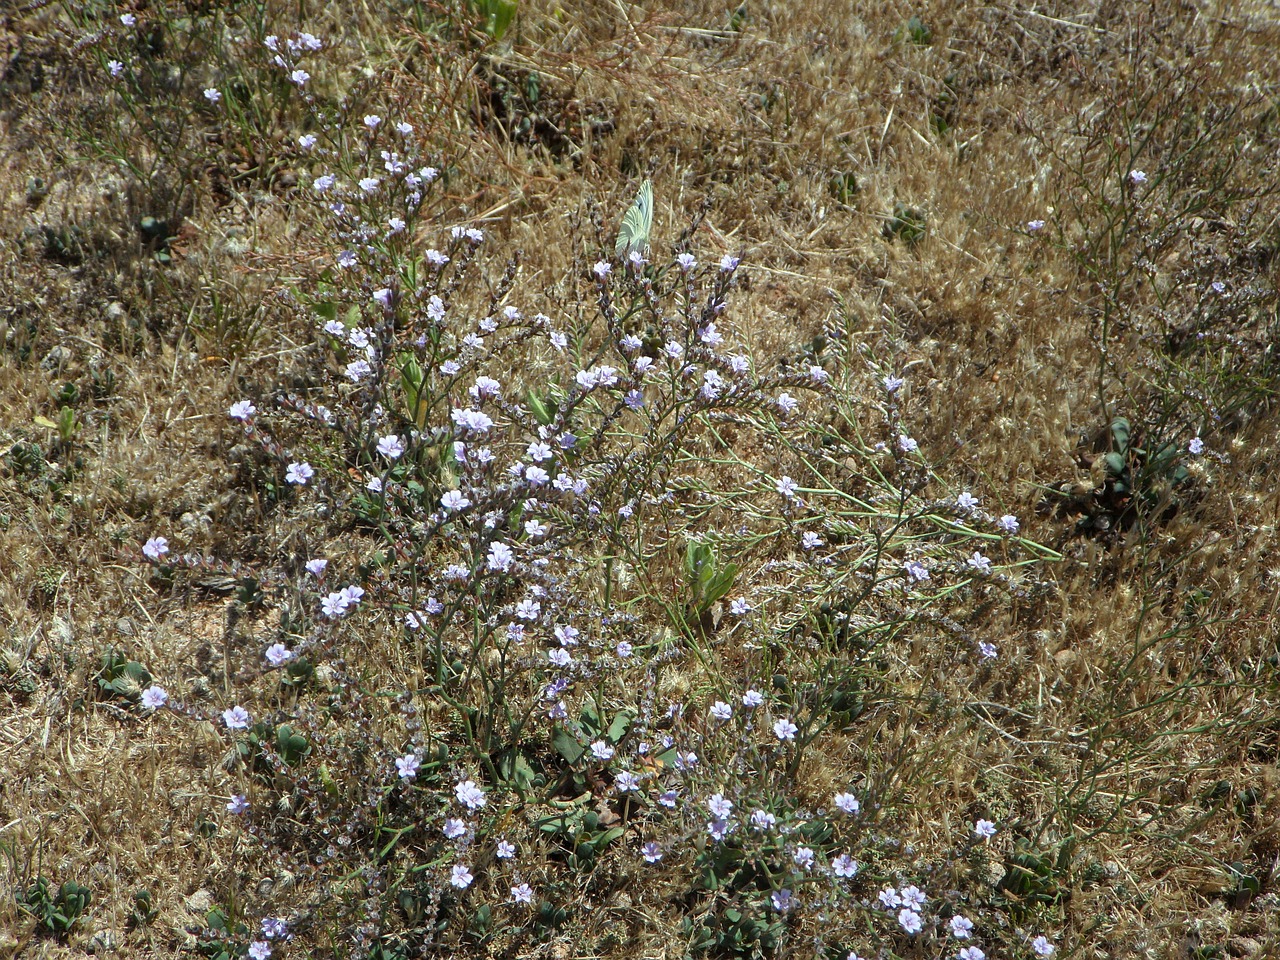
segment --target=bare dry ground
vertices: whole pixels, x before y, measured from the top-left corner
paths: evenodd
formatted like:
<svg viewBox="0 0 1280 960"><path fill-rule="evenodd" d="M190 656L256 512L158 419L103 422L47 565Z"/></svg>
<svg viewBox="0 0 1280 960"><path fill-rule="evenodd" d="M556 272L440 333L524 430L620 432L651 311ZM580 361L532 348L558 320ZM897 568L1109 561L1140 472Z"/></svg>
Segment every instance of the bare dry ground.
<svg viewBox="0 0 1280 960"><path fill-rule="evenodd" d="M745 276L733 313L761 363L795 357L838 320L887 368L901 370L916 436L950 490L979 489L991 513L1018 515L1024 536L1062 555L1038 566L1036 601L956 610L963 632L999 646L995 663L939 669L929 635L895 649L888 667L897 699L867 713L799 773L800 795L827 797L855 770L891 804L901 841L940 863L939 889L959 875L951 839L980 816L1007 823L981 867L993 889L1010 871L1018 831L1034 841L1011 897L1029 900L1063 957L1280 957L1280 664L1276 386L1280 19L1269 5L1241 3L861 3L569 2L525 0L501 43L440 38L429 4L267 4L275 33L304 28L326 39L325 64L346 96L410 120L451 170L438 210L444 223L480 223L496 258L522 251L517 284L576 330L594 313L587 276L643 176L655 182L655 248L706 211L694 245L702 260L742 251ZM282 108L264 133L220 121L197 91L226 84L227 61L210 57L175 84L171 140L134 144L134 170L122 166L133 120L113 116L81 28L60 4L9 6L0 23L0 245L0 640L0 956L169 955L190 950L213 905L269 898L279 913L316 911L319 888L262 847L223 809L238 781L224 731L177 716L148 717L101 685L104 651L118 648L195 703L230 689L241 658L276 628L270 614L247 611L218 571L158 577L138 547L154 534L226 563L268 563L283 552L324 552L337 565L366 547L337 528L327 542L296 543L295 509L262 501L244 435L224 414L230 402L293 387L314 332L284 296L327 254L291 159L269 149L296 133ZM581 911L536 948L491 941L475 955L684 957L681 900L645 875L632 852L579 892ZM15 899L41 874L93 890L86 918L63 937L50 936ZM414 668L391 629L371 630L345 658L383 676ZM989 957L1027 956L1018 921L990 907L1009 938L985 940ZM289 955L337 956L329 930L304 926ZM150 890L156 917L131 923L137 889ZM290 695L268 690L257 708L291 709ZM955 944L936 943L904 955L953 957ZM1128 448L1108 426L1121 416L1134 427ZM1109 473L1104 454L1120 451L1126 474ZM784 952L814 955L800 936Z"/></svg>

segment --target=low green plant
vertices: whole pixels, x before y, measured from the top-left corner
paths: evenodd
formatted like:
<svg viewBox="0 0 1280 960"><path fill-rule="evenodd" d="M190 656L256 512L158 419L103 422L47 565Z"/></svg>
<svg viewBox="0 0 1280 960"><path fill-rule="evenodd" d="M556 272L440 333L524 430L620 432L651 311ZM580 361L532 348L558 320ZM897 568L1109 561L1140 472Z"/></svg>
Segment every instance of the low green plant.
<svg viewBox="0 0 1280 960"><path fill-rule="evenodd" d="M100 668L97 675L98 686L104 696L136 702L142 692L152 681L152 676L146 667L138 661L130 660L119 648L109 647L102 655Z"/></svg>
<svg viewBox="0 0 1280 960"><path fill-rule="evenodd" d="M92 894L89 888L73 881L64 882L54 893L49 880L43 876L39 876L31 886L17 894L18 904L37 919L37 931L45 935L61 939L81 920L92 900Z"/></svg>
<svg viewBox="0 0 1280 960"><path fill-rule="evenodd" d="M901 202L896 202L892 214L888 217L882 229L882 235L889 240L901 240L909 246L914 246L925 237L927 229L927 220L924 213Z"/></svg>

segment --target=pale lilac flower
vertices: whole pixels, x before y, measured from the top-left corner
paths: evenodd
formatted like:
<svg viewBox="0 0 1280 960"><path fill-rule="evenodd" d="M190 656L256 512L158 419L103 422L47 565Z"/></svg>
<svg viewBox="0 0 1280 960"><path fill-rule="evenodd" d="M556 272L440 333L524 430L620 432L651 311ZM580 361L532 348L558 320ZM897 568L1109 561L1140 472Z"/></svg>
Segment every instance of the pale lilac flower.
<svg viewBox="0 0 1280 960"><path fill-rule="evenodd" d="M662 859L663 853L659 844L654 841L649 841L642 846L641 852L645 861L650 864L656 863Z"/></svg>
<svg viewBox="0 0 1280 960"><path fill-rule="evenodd" d="M570 653L566 650L562 648L557 648L548 652L548 660L555 666L562 668L569 666L573 661Z"/></svg>
<svg viewBox="0 0 1280 960"><path fill-rule="evenodd" d="M824 542L818 534L812 531L806 531L802 537L801 545L804 550L813 550L823 546Z"/></svg>
<svg viewBox="0 0 1280 960"><path fill-rule="evenodd" d="M721 259L719 265L721 272L728 273L736 269L740 262L740 258L726 253Z"/></svg>
<svg viewBox="0 0 1280 960"><path fill-rule="evenodd" d="M902 905L901 899L896 889L891 886L886 886L878 895L879 902L887 909L893 909Z"/></svg>
<svg viewBox="0 0 1280 960"><path fill-rule="evenodd" d="M717 819L726 819L731 815L734 804L720 793L716 793L707 799L707 806L710 813Z"/></svg>
<svg viewBox="0 0 1280 960"><path fill-rule="evenodd" d="M636 790L639 786L639 782L638 778L628 771L622 771L616 775L614 783L615 790L619 793L627 793Z"/></svg>
<svg viewBox="0 0 1280 960"><path fill-rule="evenodd" d="M307 561L305 566L308 572L317 578L323 575L328 565L328 560L323 558L315 558Z"/></svg>
<svg viewBox="0 0 1280 960"><path fill-rule="evenodd" d="M1204 445L1202 439L1199 437L1195 437L1188 443L1188 452L1194 456L1198 456L1204 451Z"/></svg>
<svg viewBox="0 0 1280 960"><path fill-rule="evenodd" d="M922 908L927 901L927 898L924 892L914 885L911 885L901 889L900 894L903 904L917 911Z"/></svg>
<svg viewBox="0 0 1280 960"><path fill-rule="evenodd" d="M122 74L124 70L124 63L114 59L107 62L107 68L110 74L114 78L119 78Z"/></svg>
<svg viewBox="0 0 1280 960"><path fill-rule="evenodd" d="M447 818L443 827L442 831L446 838L452 840L458 839L466 834L467 828L466 822L458 818Z"/></svg>
<svg viewBox="0 0 1280 960"><path fill-rule="evenodd" d="M900 451L904 453L912 453L918 451L918 442L909 436L902 434L898 436L898 446Z"/></svg>
<svg viewBox="0 0 1280 960"><path fill-rule="evenodd" d="M971 557L967 560L967 565L976 571L981 574L989 574L991 570L991 560L976 550Z"/></svg>
<svg viewBox="0 0 1280 960"><path fill-rule="evenodd" d="M753 709L761 705L764 701L764 696L758 690L750 689L743 694L742 700L743 706L748 709Z"/></svg>
<svg viewBox="0 0 1280 960"><path fill-rule="evenodd" d="M773 730L774 734L779 741L792 741L798 731L798 727L789 719L783 718L776 721L773 725Z"/></svg>
<svg viewBox="0 0 1280 960"><path fill-rule="evenodd" d="M128 27L132 27L137 23L135 15L131 13L125 13L120 15L119 19L121 24Z"/></svg>
<svg viewBox="0 0 1280 960"><path fill-rule="evenodd" d="M458 801L464 805L470 810L474 811L485 806L487 802L484 792L473 780L468 779L458 783L455 789L455 795Z"/></svg>
<svg viewBox="0 0 1280 960"><path fill-rule="evenodd" d="M1026 225L1026 229L1030 232L1037 232L1043 229L1045 225L1045 221L1041 219L1035 219L1030 221Z"/></svg>
<svg viewBox="0 0 1280 960"><path fill-rule="evenodd" d="M537 466L530 466L524 470L524 478L531 486L541 486L547 483L550 478L549 473L541 467Z"/></svg>
<svg viewBox="0 0 1280 960"><path fill-rule="evenodd" d="M470 886L474 878L466 865L458 864L452 868L450 881L451 885L458 889L465 889Z"/></svg>
<svg viewBox="0 0 1280 960"><path fill-rule="evenodd" d="M676 258L676 262L682 271L687 274L696 266L697 261L689 252L680 253Z"/></svg>
<svg viewBox="0 0 1280 960"><path fill-rule="evenodd" d="M649 262L640 251L633 250L628 255L628 262L632 269L638 272Z"/></svg>
<svg viewBox="0 0 1280 960"><path fill-rule="evenodd" d="M169 552L169 546L167 538L161 536L149 538L143 545L142 551L145 556L153 561L158 561Z"/></svg>
<svg viewBox="0 0 1280 960"><path fill-rule="evenodd" d="M786 392L782 392L777 398L776 403L780 411L785 415L791 414L798 407L798 401Z"/></svg>
<svg viewBox="0 0 1280 960"><path fill-rule="evenodd" d="M233 404L229 409L228 413L231 418L246 421L256 413L257 409L251 401L247 400L240 400Z"/></svg>
<svg viewBox="0 0 1280 960"><path fill-rule="evenodd" d="M337 265L343 269L351 269L357 265L358 259L354 251L347 250L339 253L336 259Z"/></svg>
<svg viewBox="0 0 1280 960"><path fill-rule="evenodd" d="M428 183L433 182L439 175L439 171L436 167L426 166L419 169L418 174L421 179Z"/></svg>
<svg viewBox="0 0 1280 960"><path fill-rule="evenodd" d="M380 180L375 177L366 177L359 180L357 184L365 194L371 194L377 191L380 185Z"/></svg>
<svg viewBox="0 0 1280 960"><path fill-rule="evenodd" d="M623 640L618 642L615 648L616 654L621 658L625 659L631 656L634 648L630 642Z"/></svg>
<svg viewBox="0 0 1280 960"><path fill-rule="evenodd" d="M956 503L957 509L961 512L967 514L972 512L979 505L979 500L966 491L957 496Z"/></svg>
<svg viewBox="0 0 1280 960"><path fill-rule="evenodd" d="M1147 174L1141 170L1132 170L1129 174L1129 180L1134 185L1138 185L1147 182L1148 178Z"/></svg>
<svg viewBox="0 0 1280 960"><path fill-rule="evenodd" d="M710 713L713 718L721 722L728 721L732 716L732 707L728 704L721 701L716 701L710 709Z"/></svg>
<svg viewBox="0 0 1280 960"><path fill-rule="evenodd" d="M167 704L169 697L168 693L161 687L157 685L152 685L142 692L141 697L141 705L148 710L154 711L159 709Z"/></svg>
<svg viewBox="0 0 1280 960"><path fill-rule="evenodd" d="M729 608L730 613L736 616L743 616L747 614L752 610L745 598L739 597L735 597L730 601Z"/></svg>
<svg viewBox="0 0 1280 960"><path fill-rule="evenodd" d="M906 908L902 908L898 914L898 922L902 929L908 934L913 935L920 932L923 926L921 917L913 910Z"/></svg>
<svg viewBox="0 0 1280 960"><path fill-rule="evenodd" d="M1056 952L1056 948L1045 936L1041 935L1035 938L1032 943L1032 949L1039 957L1050 957Z"/></svg>
<svg viewBox="0 0 1280 960"><path fill-rule="evenodd" d="M441 505L446 512L456 512L465 509L471 505L471 501L458 490L449 490L441 498Z"/></svg>
<svg viewBox="0 0 1280 960"><path fill-rule="evenodd" d="M614 748L602 740L597 740L591 744L591 753L595 759L602 762L606 762L612 758L615 752Z"/></svg>
<svg viewBox="0 0 1280 960"><path fill-rule="evenodd" d="M516 855L516 847L506 839L503 839L498 842L496 849L496 856L500 859L513 859Z"/></svg>
<svg viewBox="0 0 1280 960"><path fill-rule="evenodd" d="M784 476L776 483L775 488L780 495L788 499L793 499L797 488L795 481L788 476Z"/></svg>
<svg viewBox="0 0 1280 960"><path fill-rule="evenodd" d="M668 789L658 796L658 802L665 807L672 809L676 807L678 799L678 792L674 789Z"/></svg>
<svg viewBox="0 0 1280 960"><path fill-rule="evenodd" d="M715 322L710 322L706 327L702 329L699 335L700 340L705 344L711 347L715 347L723 344L723 336L717 331Z"/></svg>
<svg viewBox="0 0 1280 960"><path fill-rule="evenodd" d="M317 142L317 137L312 134L306 134L299 136L298 141L299 147L304 150L309 151L314 147Z"/></svg>
<svg viewBox="0 0 1280 960"><path fill-rule="evenodd" d="M882 381L882 385L886 392L892 395L905 384L905 379L891 375L886 375Z"/></svg>
<svg viewBox="0 0 1280 960"><path fill-rule="evenodd" d="M531 904L534 895L534 891L527 882L511 886L511 898L514 903L523 904Z"/></svg>
<svg viewBox="0 0 1280 960"><path fill-rule="evenodd" d="M510 547L505 542L497 541L490 546L487 558L488 570L496 572L505 572L509 571L514 562L514 555Z"/></svg>
<svg viewBox="0 0 1280 960"><path fill-rule="evenodd" d="M403 780L411 780L415 778L419 769L420 763L420 759L416 754L410 753L395 759L395 764L398 776Z"/></svg>
<svg viewBox="0 0 1280 960"><path fill-rule="evenodd" d="M450 257L435 249L431 248L426 251L424 255L428 262L437 267L442 267L450 261Z"/></svg>
<svg viewBox="0 0 1280 960"><path fill-rule="evenodd" d="M957 955L957 960L986 960L986 955L981 949L975 946L963 947Z"/></svg>
<svg viewBox="0 0 1280 960"><path fill-rule="evenodd" d="M684 348L678 341L668 341L663 348L664 352L672 359L680 359L684 353Z"/></svg>
<svg viewBox="0 0 1280 960"><path fill-rule="evenodd" d="M271 945L265 940L251 942L247 950L247 954L250 960L267 960L271 955Z"/></svg>
<svg viewBox="0 0 1280 960"><path fill-rule="evenodd" d="M345 375L352 383L357 383L374 372L371 366L366 360L360 359L351 362L347 364L344 370Z"/></svg>
<svg viewBox="0 0 1280 960"><path fill-rule="evenodd" d="M1223 281L1215 280L1210 285L1211 288L1215 293L1222 294L1226 291L1226 285Z"/></svg>
<svg viewBox="0 0 1280 960"><path fill-rule="evenodd" d="M549 339L552 345L558 350L562 352L567 348L567 337L563 332L555 331L549 334Z"/></svg>
<svg viewBox="0 0 1280 960"><path fill-rule="evenodd" d="M533 621L537 619L540 614L540 604L537 600L530 598L525 598L517 603L515 610L515 616L526 621Z"/></svg>
<svg viewBox="0 0 1280 960"><path fill-rule="evenodd" d="M266 917L261 920L261 930L264 937L269 940L281 939L288 936L288 922L280 918Z"/></svg>
<svg viewBox="0 0 1280 960"><path fill-rule="evenodd" d="M1008 534L1012 534L1017 532L1020 526L1018 519L1012 515L1003 515L997 522L997 526L1004 532Z"/></svg>
<svg viewBox="0 0 1280 960"><path fill-rule="evenodd" d="M832 868L836 877L843 879L848 879L856 876L859 870L859 863L846 853L842 853L832 861Z"/></svg>
<svg viewBox="0 0 1280 960"><path fill-rule="evenodd" d="M265 652L265 657L269 664L274 667L279 667L291 660L295 657L295 653L286 647L281 643L275 643L268 647Z"/></svg>
<svg viewBox="0 0 1280 960"><path fill-rule="evenodd" d="M222 718L225 725L228 729L235 730L247 729L251 722L250 714L241 706L237 705L225 710L222 714Z"/></svg>
<svg viewBox="0 0 1280 960"><path fill-rule="evenodd" d="M995 644L985 641L979 642L979 651L983 659L995 659L998 655L998 650Z"/></svg>
<svg viewBox="0 0 1280 960"><path fill-rule="evenodd" d="M983 839L988 839L994 836L997 831L995 824L991 821L984 819L978 819L975 823L973 830L974 835Z"/></svg>
<svg viewBox="0 0 1280 960"><path fill-rule="evenodd" d="M461 409L454 409L451 414L452 420L460 429L480 433L486 433L493 425L492 419L481 411Z"/></svg>
<svg viewBox="0 0 1280 960"><path fill-rule="evenodd" d="M210 87L203 90L203 96L212 104L216 104L221 100L222 96L218 89Z"/></svg>
<svg viewBox="0 0 1280 960"><path fill-rule="evenodd" d="M314 474L314 469L306 462L290 463L286 475L286 482L297 485L305 485Z"/></svg>
<svg viewBox="0 0 1280 960"><path fill-rule="evenodd" d="M397 459L404 454L405 448L403 441L398 435L387 435L380 438L377 447L377 452L381 455L393 460Z"/></svg>
<svg viewBox="0 0 1280 960"><path fill-rule="evenodd" d="M394 234L404 231L407 225L405 220L399 217L391 217L388 221L388 227L391 233Z"/></svg>
<svg viewBox="0 0 1280 960"><path fill-rule="evenodd" d="M234 794L231 797L226 805L228 812L238 815L247 812L249 808L249 803L244 795Z"/></svg>
<svg viewBox="0 0 1280 960"><path fill-rule="evenodd" d="M833 802L837 808L847 815L855 815L859 813L860 809L860 804L855 795L849 792L841 792L834 795Z"/></svg>
<svg viewBox="0 0 1280 960"><path fill-rule="evenodd" d="M382 123L382 118L379 116L374 114L364 115L363 122L364 124L369 130L373 130Z"/></svg>
<svg viewBox="0 0 1280 960"><path fill-rule="evenodd" d="M752 813L750 820L751 826L756 830L761 831L771 829L775 826L777 821L775 816L766 810L758 809Z"/></svg>
<svg viewBox="0 0 1280 960"><path fill-rule="evenodd" d="M310 75L304 70L300 69L296 69L291 72L290 77L291 81L300 87L305 85L310 80Z"/></svg>
<svg viewBox="0 0 1280 960"><path fill-rule="evenodd" d="M779 912L788 912L794 905L794 900L791 890L785 888L771 893L771 902L775 910Z"/></svg>
<svg viewBox="0 0 1280 960"><path fill-rule="evenodd" d="M810 848L802 846L796 849L792 855L794 863L803 870L807 870L812 869L815 861L815 856L814 851Z"/></svg>
<svg viewBox="0 0 1280 960"><path fill-rule="evenodd" d="M956 915L951 918L949 925L952 936L958 939L966 939L971 936L974 924L967 918L961 915Z"/></svg>
<svg viewBox="0 0 1280 960"><path fill-rule="evenodd" d="M342 616L347 611L347 605L344 594L340 591L330 592L321 602L322 611L325 616L331 619Z"/></svg>
<svg viewBox="0 0 1280 960"><path fill-rule="evenodd" d="M324 174L314 180L313 185L314 192L322 194L326 193L336 185L336 177L331 174ZM341 264L341 255L338 260Z"/></svg>
<svg viewBox="0 0 1280 960"><path fill-rule="evenodd" d="M526 535L531 538L537 538L545 535L550 528L546 525L535 518L525 521L524 528Z"/></svg>
<svg viewBox="0 0 1280 960"><path fill-rule="evenodd" d="M930 579L930 573L927 567L915 560L911 560L904 564L904 571L912 582L920 582Z"/></svg>
<svg viewBox="0 0 1280 960"><path fill-rule="evenodd" d="M727 820L721 819L715 819L707 824L706 828L708 835L718 842L721 842L729 836L732 831L732 826Z"/></svg>

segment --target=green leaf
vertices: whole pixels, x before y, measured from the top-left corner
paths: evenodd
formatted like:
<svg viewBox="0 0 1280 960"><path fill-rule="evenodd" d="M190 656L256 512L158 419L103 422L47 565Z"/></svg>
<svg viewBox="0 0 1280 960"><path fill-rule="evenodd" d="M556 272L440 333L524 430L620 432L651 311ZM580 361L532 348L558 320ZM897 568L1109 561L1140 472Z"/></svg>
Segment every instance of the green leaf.
<svg viewBox="0 0 1280 960"><path fill-rule="evenodd" d="M555 413L535 392L531 390L528 395L528 402L531 412L536 420L541 424L545 426L551 424L555 417Z"/></svg>
<svg viewBox="0 0 1280 960"><path fill-rule="evenodd" d="M605 738L610 744L617 745L629 731L635 715L632 711L622 710L614 717L605 734Z"/></svg>
<svg viewBox="0 0 1280 960"><path fill-rule="evenodd" d="M575 764L581 760L587 750L567 728L561 727L553 734L552 742L554 750L570 764Z"/></svg>

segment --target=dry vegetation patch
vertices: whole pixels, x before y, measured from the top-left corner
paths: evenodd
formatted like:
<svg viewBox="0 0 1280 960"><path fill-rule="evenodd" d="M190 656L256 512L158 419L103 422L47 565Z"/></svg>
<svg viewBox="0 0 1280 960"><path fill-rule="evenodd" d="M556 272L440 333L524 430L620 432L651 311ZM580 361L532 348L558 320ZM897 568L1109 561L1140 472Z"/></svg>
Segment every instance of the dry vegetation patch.
<svg viewBox="0 0 1280 960"><path fill-rule="evenodd" d="M1280 649L1277 645L1276 363L1280 124L1275 13L1260 4L935 5L457 0L400 4L30 4L0 22L0 533L0 955L81 955L314 956L903 957L1129 956L1205 959L1280 955ZM647 177L657 200L645 269L611 258L618 221ZM456 459L453 441L494 448L494 471ZM556 465L546 480L500 478L510 462ZM451 409L492 413L493 429L463 426ZM287 918L292 940L261 927L264 918ZM440 498L453 489L473 500L450 513ZM356 584L337 615L320 604Z"/></svg>

